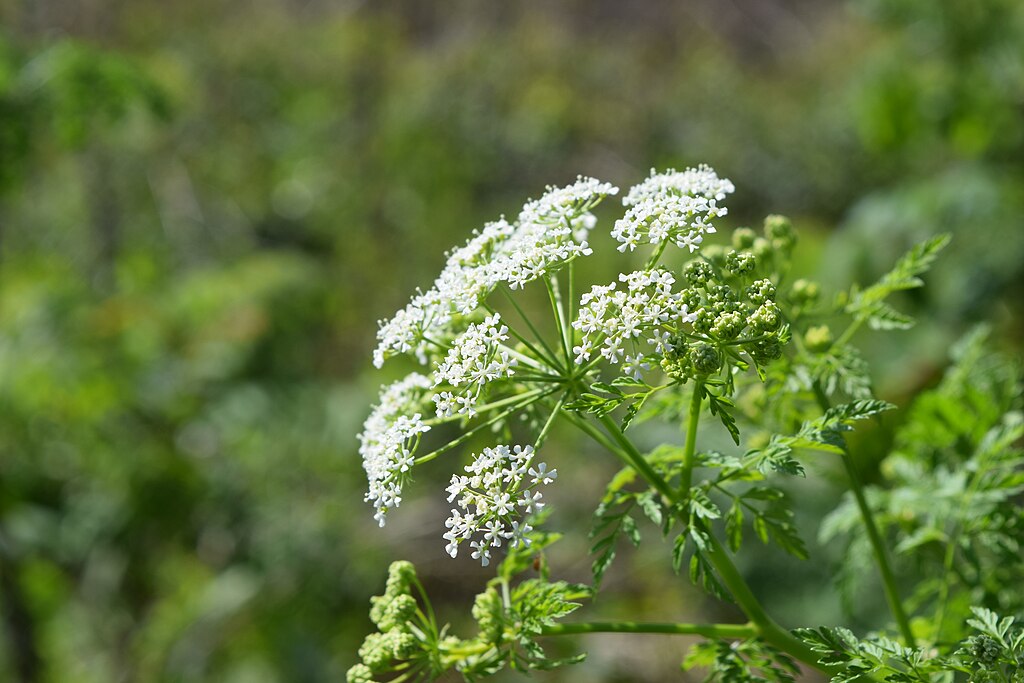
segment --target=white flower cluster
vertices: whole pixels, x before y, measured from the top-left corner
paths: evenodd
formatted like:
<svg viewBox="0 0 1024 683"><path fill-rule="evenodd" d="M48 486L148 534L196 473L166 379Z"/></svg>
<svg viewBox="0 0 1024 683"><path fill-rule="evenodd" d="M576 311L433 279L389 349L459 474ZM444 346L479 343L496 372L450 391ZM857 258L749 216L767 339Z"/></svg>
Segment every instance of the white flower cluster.
<svg viewBox="0 0 1024 683"><path fill-rule="evenodd" d="M381 321L378 333L378 346L374 353L374 365L381 367L387 356L396 353L414 353L424 364L427 360L428 335L444 336L455 314L469 314L478 307L483 298L502 282L514 290L547 274L575 257L591 254L586 238L595 222L590 210L606 196L618 193L618 188L591 178L580 177L574 184L561 188L549 188L544 196L525 205L514 225L503 220L489 224L470 239L465 246L450 253L446 265L430 290L418 294L389 321Z"/></svg>
<svg viewBox="0 0 1024 683"><path fill-rule="evenodd" d="M443 361L438 364L434 374L434 388L444 384L450 385L458 391L441 391L432 397L435 404L437 418L450 417L455 413L471 417L476 414L474 408L485 385L493 380L512 376L517 361L509 356L508 352L500 350L500 344L508 339L508 327L502 324L499 314L495 313L480 323L472 325L454 341Z"/></svg>
<svg viewBox="0 0 1024 683"><path fill-rule="evenodd" d="M718 206L719 202L735 189L730 180L719 178L712 168L701 164L695 169L689 168L682 172L672 170L659 174L652 169L650 177L632 188L623 199L623 204L629 208L623 218L617 221L611 235L620 242L619 251L634 250L638 245L649 244L659 245L669 240L680 247L687 247L691 253L697 249L703 240L704 234L717 231L710 221L727 213L727 208Z"/></svg>
<svg viewBox="0 0 1024 683"><path fill-rule="evenodd" d="M453 509L445 524L448 530L442 537L449 542L445 549L453 558L457 556L459 544L467 540L473 549L472 557L486 566L490 559L490 548L501 546L503 541L509 541L509 547L514 548L521 544L528 547L530 539L525 535L533 529L528 523L528 516L541 509L544 505L539 487L550 483L557 478L557 470L548 470L545 462L531 467L535 452L532 446L513 446L500 445L493 448L486 448L464 469L469 475L453 475L448 490L448 502L456 501L460 509Z"/></svg>
<svg viewBox="0 0 1024 683"><path fill-rule="evenodd" d="M661 269L648 270L619 275L620 282L625 283L625 290L617 290L617 283L595 286L581 298L578 317L572 324L582 335L581 343L572 350L576 353L576 363L581 364L591 359L596 347L600 346L599 354L612 363L623 362L622 369L638 380L650 366L638 342L644 337L656 353L665 354L671 334L680 324L693 322L696 317L681 300L681 295L672 291L675 279L671 273Z"/></svg>
<svg viewBox="0 0 1024 683"><path fill-rule="evenodd" d="M376 511L374 517L383 528L388 509L400 506L402 488L414 463L414 453L421 434L429 431L430 427L422 423L421 414L414 410L432 384L429 378L416 372L382 389L380 401L365 422L363 430L358 436L361 445L359 450L369 483L365 500L373 503Z"/></svg>

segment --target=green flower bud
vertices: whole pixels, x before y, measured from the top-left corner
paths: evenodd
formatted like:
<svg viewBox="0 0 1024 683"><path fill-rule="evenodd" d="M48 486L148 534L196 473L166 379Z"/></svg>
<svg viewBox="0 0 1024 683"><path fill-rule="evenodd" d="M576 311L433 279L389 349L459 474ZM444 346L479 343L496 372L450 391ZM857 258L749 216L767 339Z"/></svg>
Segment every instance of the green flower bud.
<svg viewBox="0 0 1024 683"><path fill-rule="evenodd" d="M351 667L346 674L346 683L373 683L373 672L364 664L360 663Z"/></svg>
<svg viewBox="0 0 1024 683"><path fill-rule="evenodd" d="M391 614L397 619L404 622L409 620L415 613L417 609L417 604L415 599L409 594L405 594L396 597L392 602L390 610Z"/></svg>
<svg viewBox="0 0 1024 683"><path fill-rule="evenodd" d="M405 632L393 631L388 634L390 638L391 652L394 658L400 660L406 660L412 657L419 649L419 641L411 633Z"/></svg>
<svg viewBox="0 0 1024 683"><path fill-rule="evenodd" d="M810 327L805 334L804 339L805 344L809 350L820 353L826 351L832 346L833 338L830 328L826 325L815 326Z"/></svg>
<svg viewBox="0 0 1024 683"><path fill-rule="evenodd" d="M358 653L363 662L371 671L378 673L387 669L392 659L392 654L391 641L385 634L377 633L372 633L367 636L359 649Z"/></svg>
<svg viewBox="0 0 1024 683"><path fill-rule="evenodd" d="M773 251L772 243L765 239L758 236L751 248L753 254L759 259L767 259L772 255Z"/></svg>
<svg viewBox="0 0 1024 683"><path fill-rule="evenodd" d="M820 297L820 286L815 282L804 279L799 279L793 283L791 294L792 298L798 303L813 303Z"/></svg>
<svg viewBox="0 0 1024 683"><path fill-rule="evenodd" d="M726 312L739 312L741 308L736 293L727 285L713 285L708 290L709 309L717 316Z"/></svg>
<svg viewBox="0 0 1024 683"><path fill-rule="evenodd" d="M708 335L712 325L717 317L709 308L704 307L694 312L696 318L692 324L693 329L702 334Z"/></svg>
<svg viewBox="0 0 1024 683"><path fill-rule="evenodd" d="M415 567L411 562L399 560L392 563L389 568L389 574L386 586L386 591L388 595L395 595L408 592L416 577Z"/></svg>
<svg viewBox="0 0 1024 683"><path fill-rule="evenodd" d="M753 272L756 268L757 263L754 254L748 252L730 251L726 258L726 268L735 275L744 275Z"/></svg>
<svg viewBox="0 0 1024 683"><path fill-rule="evenodd" d="M472 608L472 615L477 622L482 636L489 642L496 644L502 640L503 630L502 617L504 612L501 598L493 588L488 588L485 592L477 595Z"/></svg>
<svg viewBox="0 0 1024 683"><path fill-rule="evenodd" d="M694 311L700 308L702 304L701 293L695 289L687 289L680 293L680 302L685 305L689 311Z"/></svg>
<svg viewBox="0 0 1024 683"><path fill-rule="evenodd" d="M732 235L731 241L733 248L737 250L748 249L752 246L756 237L756 233L749 228L743 227L735 230Z"/></svg>
<svg viewBox="0 0 1024 683"><path fill-rule="evenodd" d="M708 263L702 260L695 260L688 263L684 269L684 276L689 284L694 287L704 287L710 282L714 280L715 275L712 266Z"/></svg>
<svg viewBox="0 0 1024 683"><path fill-rule="evenodd" d="M715 285L708 289L709 296L712 300L720 302L735 302L739 300L735 292L730 286L723 284L719 285Z"/></svg>
<svg viewBox="0 0 1024 683"><path fill-rule="evenodd" d="M750 318L750 325L759 333L764 333L777 330L781 324L781 314L777 305L772 301L765 301L754 313Z"/></svg>
<svg viewBox="0 0 1024 683"><path fill-rule="evenodd" d="M767 239L771 241L775 247L785 250L790 248L796 243L796 233L790 220L786 217L778 215L770 215L765 218L764 225L764 233Z"/></svg>
<svg viewBox="0 0 1024 683"><path fill-rule="evenodd" d="M709 375L715 373L721 368L722 362L721 354L715 346L705 343L699 342L692 345L689 351L689 361L695 373L699 375Z"/></svg>
<svg viewBox="0 0 1024 683"><path fill-rule="evenodd" d="M386 632L395 629L404 629L408 623L409 619L415 614L417 607L415 599L410 594L399 594L382 604L382 616L376 622L380 630ZM371 620L373 615L371 609Z"/></svg>
<svg viewBox="0 0 1024 683"><path fill-rule="evenodd" d="M381 623L386 619L389 605L392 599L390 596L374 596L370 598L371 607L369 615L372 622L381 629Z"/></svg>
<svg viewBox="0 0 1024 683"><path fill-rule="evenodd" d="M996 640L986 635L980 635L971 638L970 647L971 655L977 660L982 663L991 665L997 662L1002 651L1002 649Z"/></svg>
<svg viewBox="0 0 1024 683"><path fill-rule="evenodd" d="M776 289L773 283L767 279L762 279L754 282L751 286L747 288L745 293L752 303L759 305L770 299L775 299Z"/></svg>
<svg viewBox="0 0 1024 683"><path fill-rule="evenodd" d="M660 365L664 372L671 378L678 381L684 382L691 378L690 364L686 358L674 358L666 357L661 360Z"/></svg>
<svg viewBox="0 0 1024 683"><path fill-rule="evenodd" d="M718 316L715 320L710 330L710 335L718 339L728 341L736 338L747 324L739 313L734 311L727 311Z"/></svg>
<svg viewBox="0 0 1024 683"><path fill-rule="evenodd" d="M782 356L782 345L778 339L774 338L770 338L754 342L752 342L746 345L746 350L753 360L760 364L765 364Z"/></svg>

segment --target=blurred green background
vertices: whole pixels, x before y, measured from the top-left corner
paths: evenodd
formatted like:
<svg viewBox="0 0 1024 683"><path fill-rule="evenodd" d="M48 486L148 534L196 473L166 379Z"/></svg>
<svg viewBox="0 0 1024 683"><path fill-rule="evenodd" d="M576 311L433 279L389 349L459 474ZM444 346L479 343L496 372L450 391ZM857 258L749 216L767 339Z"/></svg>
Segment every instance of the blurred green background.
<svg viewBox="0 0 1024 683"><path fill-rule="evenodd" d="M397 361L377 372L369 362L376 326L437 274L445 251L479 225L582 173L630 187L654 167L708 163L737 184L727 225L755 224L767 213L789 214L803 233L804 273L834 285L878 276L914 240L949 230L956 240L910 307L928 321L909 334L864 335L881 395L902 400L936 380L950 341L978 320L993 320L1001 345L1019 349L1024 275L1024 5L1017 0L863 0L846 3L803 0L697 0L686 3L589 1L499 3L394 1L0 0L0 680L17 682L200 681L341 681L369 624L368 597L381 590L388 562L399 557L415 560L446 617L460 624L489 573L442 552L443 483L456 461L444 460L426 471L383 531L371 519L355 437L380 384L409 369ZM673 575L654 531L648 549L620 559L590 614L670 620L732 617ZM799 568L783 558L742 557L762 593L787 623L871 622L870 599L850 616L830 585L832 549L812 545L819 560ZM613 461L599 452L579 451L564 433L550 457L564 473L550 526L571 534L554 560L554 575L583 581L589 564L581 534ZM584 668L535 676L540 680L660 681L680 678L681 640L604 637L583 643L594 653ZM823 470L799 495L809 536L838 491ZM590 263L594 280L609 280L610 247Z"/></svg>

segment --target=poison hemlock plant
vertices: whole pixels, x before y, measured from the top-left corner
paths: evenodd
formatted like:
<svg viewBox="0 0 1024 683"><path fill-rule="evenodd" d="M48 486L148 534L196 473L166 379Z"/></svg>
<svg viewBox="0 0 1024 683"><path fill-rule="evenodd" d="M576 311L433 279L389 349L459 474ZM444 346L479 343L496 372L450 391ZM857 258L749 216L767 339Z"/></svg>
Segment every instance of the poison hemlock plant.
<svg viewBox="0 0 1024 683"><path fill-rule="evenodd" d="M916 246L874 285L840 293L828 303L816 283L788 278L797 235L788 219L769 215L760 232L737 228L724 246L710 243L733 183L704 167L653 174L624 195L625 214L610 230L625 263L645 263L580 292L577 279L597 220L591 210L619 189L587 177L526 204L516 221L490 223L453 252L433 285L379 327L376 366L396 355L409 355L424 368L384 388L359 438L371 503L381 527L401 503L416 468L470 441L490 440L456 465L446 492L452 513L438 532L452 558L465 551L497 572L472 606L478 634L461 639L439 623L410 562L393 564L384 595L373 599L371 617L379 631L367 637L349 682L431 680L453 669L473 681L506 667L526 671L571 664L582 658L550 659L542 646L547 639L597 631L703 635L681 664L708 669L710 681L797 680L804 669L818 669L836 681L1024 681L1024 635L1011 616L1024 610L1021 493L1024 488L1020 371L1011 361L984 352L984 332L976 332L955 349L955 361L941 385L919 397L906 415L878 485L864 487L844 437L857 425L895 407L873 397L866 363L851 342L859 329L904 329L914 322L889 302L890 294L915 287L949 239L941 235ZM885 591L892 619L873 633L857 635L847 628L784 628L765 610L732 557L752 537L803 560L809 556L780 481L804 475L803 456L841 459L848 475L849 496L821 525L821 537L847 539L851 565L868 556ZM734 624L565 621L597 589L621 542L639 543L644 518L671 540L671 563L711 595L737 603L748 621ZM623 465L597 506L592 536L593 585L552 580L544 552L559 536L542 530L545 488L559 484L555 456L543 447L556 420L576 428ZM642 452L628 434L641 421L658 419L685 424L682 441ZM724 453L701 448L698 432L704 413L721 423L737 446ZM536 320L518 297L530 287L548 299L550 320ZM924 578L909 592L892 565L894 555ZM458 424L460 435L444 444L431 441L443 424ZM744 441L745 429L775 432L766 438ZM846 325L838 335L826 323Z"/></svg>

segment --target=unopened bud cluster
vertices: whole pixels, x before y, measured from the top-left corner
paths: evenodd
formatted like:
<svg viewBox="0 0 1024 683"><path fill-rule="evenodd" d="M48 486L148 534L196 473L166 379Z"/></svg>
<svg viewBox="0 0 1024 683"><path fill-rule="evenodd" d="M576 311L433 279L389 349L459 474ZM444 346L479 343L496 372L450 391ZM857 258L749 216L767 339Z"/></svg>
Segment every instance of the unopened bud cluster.
<svg viewBox="0 0 1024 683"><path fill-rule="evenodd" d="M504 605L501 597L494 588L492 587L476 596L472 609L472 616L477 622L481 638L487 642L497 645L501 643L504 633Z"/></svg>
<svg viewBox="0 0 1024 683"><path fill-rule="evenodd" d="M391 565L384 595L371 598L370 618L378 628L378 632L368 635L359 650L360 662L348 670L346 678L347 683L370 683L375 675L394 670L400 663L427 654L423 642L415 635L411 625L418 608L416 600L410 592L416 580L414 567L410 562L398 561Z"/></svg>
<svg viewBox="0 0 1024 683"><path fill-rule="evenodd" d="M740 228L733 233L732 249L706 249L702 259L691 261L683 270L684 284L689 287L681 293L680 302L694 317L692 324L693 334L673 336L661 365L668 375L679 380L711 376L721 372L730 359L744 354L757 364L765 364L781 356L782 348L790 337L778 305L776 287L768 277L787 257L797 238L788 219L772 215L766 220L763 238L750 229Z"/></svg>

